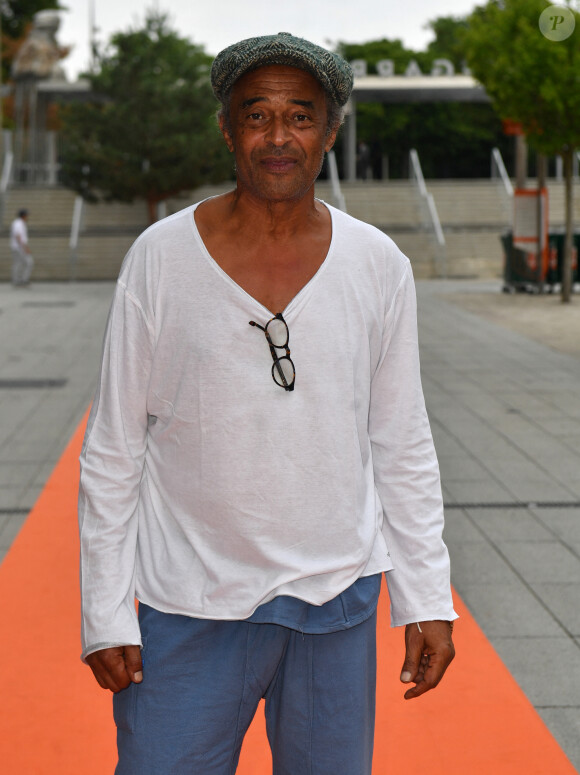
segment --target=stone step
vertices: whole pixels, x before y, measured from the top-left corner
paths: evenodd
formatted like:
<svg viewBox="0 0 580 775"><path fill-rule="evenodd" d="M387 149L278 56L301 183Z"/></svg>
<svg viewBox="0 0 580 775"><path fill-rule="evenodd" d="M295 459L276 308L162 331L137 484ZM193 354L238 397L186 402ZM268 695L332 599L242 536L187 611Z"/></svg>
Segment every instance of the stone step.
<svg viewBox="0 0 580 775"><path fill-rule="evenodd" d="M391 235L411 260L417 278L442 276L444 270L451 277L496 277L501 275L503 258L499 235L510 225L512 207L495 181L427 181L428 191L433 195L446 238L445 263L440 257L430 237L423 229L420 208L415 190L409 180L342 183L342 191L350 214L374 225ZM29 228L31 245L36 262L35 280L84 279L110 280L116 277L125 254L135 238L148 224L147 208L142 201L131 204L85 204L79 245L75 255L71 255L69 240L75 194L62 188L15 188L6 193L0 250L0 280L9 280L11 259L7 242L7 229L17 209L25 206L30 212ZM231 190L232 182L220 185L206 186L169 200L165 206L168 216L193 202ZM550 225L560 228L564 222L564 183L549 181ZM332 188L328 180L316 183L316 196L333 204ZM575 185L575 221L580 226L580 183Z"/></svg>
<svg viewBox="0 0 580 775"><path fill-rule="evenodd" d="M29 188L19 188L11 189L6 193L2 215L2 229L8 229L18 210L26 208L29 212L29 229L62 228L70 230L74 205L75 193L65 189L56 187L39 189Z"/></svg>
<svg viewBox="0 0 580 775"><path fill-rule="evenodd" d="M146 203L141 200L134 203L105 203L85 204L83 209L82 230L92 232L100 229L106 232L112 230L141 231L147 228L149 222Z"/></svg>

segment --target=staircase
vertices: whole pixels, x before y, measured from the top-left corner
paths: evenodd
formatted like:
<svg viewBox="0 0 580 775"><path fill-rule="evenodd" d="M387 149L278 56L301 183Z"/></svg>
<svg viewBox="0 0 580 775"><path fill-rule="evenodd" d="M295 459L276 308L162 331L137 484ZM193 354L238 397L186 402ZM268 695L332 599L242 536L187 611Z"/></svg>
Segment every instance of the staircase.
<svg viewBox="0 0 580 775"><path fill-rule="evenodd" d="M28 224L30 245L35 261L33 281L78 279L111 280L118 274L121 260L135 238L147 225L144 205L86 205L83 223L83 228L77 254L76 267L69 246L75 194L63 188L41 188L17 187L8 191L5 198L0 229L0 280L10 280L11 260L8 239L10 224L19 209L26 208L29 212Z"/></svg>
<svg viewBox="0 0 580 775"><path fill-rule="evenodd" d="M500 240L501 232L510 227L512 216L512 203L493 180L468 180L464 181L428 181L428 188L433 195L446 240L447 276L451 278L468 277L500 277L503 272L503 255Z"/></svg>
<svg viewBox="0 0 580 775"><path fill-rule="evenodd" d="M496 182L485 180L481 181L427 181L427 189L433 196L446 241L446 276L451 277L501 277L503 260L499 236L510 222L511 205L503 202ZM422 225L420 211L416 193L409 181L390 181L386 182L343 183L342 188L349 214L371 223L390 235L411 261L415 277L422 279L441 276L441 268L434 260L435 251L431 237ZM324 188L321 184L317 189L322 199Z"/></svg>
<svg viewBox="0 0 580 775"><path fill-rule="evenodd" d="M0 280L9 280L11 259L8 243L8 228L17 210L24 207L29 210L29 237L35 261L34 280L111 280L116 278L123 258L133 241L149 225L144 202L132 204L85 204L79 244L75 256L71 254L69 243L75 194L62 188L13 188L6 195L0 227ZM502 194L497 183L489 180L460 181L427 181L427 188L433 195L446 240L446 277L500 277L504 268L500 234L510 225L512 205ZM410 258L416 278L440 277L441 268L434 260L434 247L430 236L423 226L415 191L409 181L341 183L348 213L372 224L389 235ZM193 202L231 189L231 182L218 186L205 186L192 193L167 201L167 215L175 212ZM564 222L564 184L559 182L549 182L550 226L561 227ZM330 203L334 203L330 183L322 181L316 184L316 196ZM577 182L574 215L576 223L580 225L580 186Z"/></svg>
<svg viewBox="0 0 580 775"><path fill-rule="evenodd" d="M500 241L501 232L511 228L513 203L501 190L498 182L486 179L482 180L427 180L427 189L433 196L446 241L446 276L450 278L486 278L501 277L503 273L503 254ZM412 262L415 278L439 277L439 267L435 265L433 244L429 236L421 226L420 214L414 190L408 181L386 181L388 182L341 183L349 213L376 226L390 235ZM548 185L549 199L549 222L551 228L564 226L564 182L551 181ZM575 182L574 221L580 229L580 183ZM318 184L317 193L323 200L327 191L328 201L332 202L331 188L326 184ZM533 187L535 182L530 180L529 186Z"/></svg>
<svg viewBox="0 0 580 775"><path fill-rule="evenodd" d="M564 182L551 181L548 185L549 216L550 226L561 227L565 225L565 186ZM580 184L576 182L574 188L573 220L578 230L580 227Z"/></svg>

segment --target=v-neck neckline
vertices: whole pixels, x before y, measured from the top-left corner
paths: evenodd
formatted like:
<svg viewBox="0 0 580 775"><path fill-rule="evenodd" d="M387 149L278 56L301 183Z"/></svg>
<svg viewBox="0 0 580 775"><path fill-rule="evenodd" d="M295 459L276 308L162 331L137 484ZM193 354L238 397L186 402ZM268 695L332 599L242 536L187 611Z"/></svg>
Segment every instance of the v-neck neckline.
<svg viewBox="0 0 580 775"><path fill-rule="evenodd" d="M195 239L208 263L212 268L219 275L238 293L251 301L253 305L258 307L270 317L281 312L285 317L295 315L309 297L313 287L320 277L324 273L334 254L334 249L336 233L336 223L333 208L321 199L317 199L328 211L331 221L331 237L327 252L319 267L313 275L300 289L282 310L271 310L247 291L228 274L212 256L202 238L195 220L195 211L200 204L214 197L209 197L195 204L191 210L190 219Z"/></svg>

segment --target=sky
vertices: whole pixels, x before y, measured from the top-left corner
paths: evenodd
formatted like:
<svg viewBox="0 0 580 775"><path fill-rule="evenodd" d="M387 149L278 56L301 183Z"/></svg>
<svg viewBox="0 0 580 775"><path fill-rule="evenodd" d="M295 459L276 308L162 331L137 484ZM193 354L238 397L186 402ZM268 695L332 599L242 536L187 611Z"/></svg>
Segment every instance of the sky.
<svg viewBox="0 0 580 775"><path fill-rule="evenodd" d="M172 28L195 43L202 45L209 54L216 55L222 48L244 38L285 31L328 47L340 41L358 43L384 38L400 38L407 47L421 51L434 36L424 27L428 21L441 16L465 16L479 3L475 0L348 0L288 0L284 4L268 0L201 0L85 0L60 0L69 10L61 12L61 24L57 37L61 45L74 47L62 64L69 80L74 80L82 70L88 68L90 57L89 35L91 18L94 13L97 40L101 43L108 41L112 33L141 25L146 9L154 7L168 13Z"/></svg>

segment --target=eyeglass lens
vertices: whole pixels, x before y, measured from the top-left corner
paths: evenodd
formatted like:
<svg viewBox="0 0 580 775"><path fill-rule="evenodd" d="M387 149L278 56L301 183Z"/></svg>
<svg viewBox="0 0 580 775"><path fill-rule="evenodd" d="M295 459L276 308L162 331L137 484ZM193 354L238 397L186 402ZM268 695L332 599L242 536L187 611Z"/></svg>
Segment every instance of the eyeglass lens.
<svg viewBox="0 0 580 775"><path fill-rule="evenodd" d="M284 348L287 346L289 339L289 331L287 325L284 320L280 320L279 318L274 318L266 325L266 332L274 346L280 348Z"/></svg>
<svg viewBox="0 0 580 775"><path fill-rule="evenodd" d="M272 367L272 375L275 381L279 386L284 387L292 384L295 378L295 372L293 364L291 360L288 356L283 356L275 361Z"/></svg>

